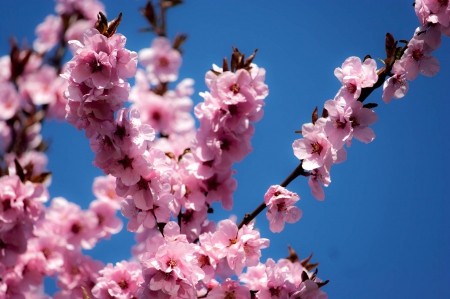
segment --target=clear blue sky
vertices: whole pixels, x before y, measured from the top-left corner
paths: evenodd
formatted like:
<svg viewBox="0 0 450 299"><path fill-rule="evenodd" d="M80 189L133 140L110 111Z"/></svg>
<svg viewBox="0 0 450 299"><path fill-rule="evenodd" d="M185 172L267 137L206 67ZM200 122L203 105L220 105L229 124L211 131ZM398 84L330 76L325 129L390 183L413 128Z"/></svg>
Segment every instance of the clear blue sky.
<svg viewBox="0 0 450 299"><path fill-rule="evenodd" d="M297 204L303 211L303 218L294 225L288 225L281 234L270 233L264 214L257 218L257 225L263 237L270 238L271 246L263 252L263 260L269 257L276 259L286 256L288 243L303 257L314 252L314 261L320 262L319 277L331 281L324 289L330 298L365 299L394 298L450 298L450 236L449 145L450 128L448 124L450 64L450 41L447 37L435 54L441 65L441 71L433 79L421 76L410 84L410 90L406 97L386 105L381 101L381 91L375 92L367 101L381 104L376 110L379 120L373 127L377 138L369 146L355 141L349 150L347 162L333 167L331 175L332 183L325 191L325 202L318 202L312 197L306 179L300 177L289 186L290 190L298 193L302 200ZM224 1L188 0L186 4L173 9L168 15L170 38L180 31L189 34L179 78L191 77L196 81L193 99L197 104L201 99L197 93L207 89L202 78L213 62L220 64L223 56L229 56L233 45L248 54L258 47L256 63L266 69L270 93L266 101L264 118L257 124L253 144L254 151L242 162L236 166L238 185L234 198L235 206L232 212L240 218L259 204L269 186L280 183L299 163L292 152L292 142L299 136L293 133L308 121L315 106L322 107L325 101L333 98L341 84L332 73L349 56L384 58L384 40L386 32L390 32L398 39L410 39L419 23L412 7L412 0L346 1L278 1L232 0ZM101 173L90 164L94 157L83 134L67 124L47 123L44 130L46 137L52 139L49 168L54 174L50 191L52 197L62 196L87 208L92 199L91 186L94 177ZM49 0L34 1L16 0L0 3L0 56L8 53L8 37L14 35L20 40L27 38L30 43L34 40L34 29L49 13L54 13L53 2ZM137 29L147 25L137 10L145 5L144 0L105 1L108 16L115 16L122 10L124 17L118 31L128 37L127 48L136 51L149 46L153 35L137 33ZM107 263L130 258L129 248L134 242L130 233L124 231L107 242L102 242L88 254ZM230 214L216 209L215 219L220 219Z"/></svg>

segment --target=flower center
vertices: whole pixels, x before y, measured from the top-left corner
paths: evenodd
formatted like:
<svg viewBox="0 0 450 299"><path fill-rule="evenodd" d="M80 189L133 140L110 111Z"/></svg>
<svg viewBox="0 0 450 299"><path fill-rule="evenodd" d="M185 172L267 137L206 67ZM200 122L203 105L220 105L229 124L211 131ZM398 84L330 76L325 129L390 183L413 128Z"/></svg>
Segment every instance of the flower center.
<svg viewBox="0 0 450 299"><path fill-rule="evenodd" d="M440 7L447 7L448 5L448 0L440 0L436 1L438 2Z"/></svg>
<svg viewBox="0 0 450 299"><path fill-rule="evenodd" d="M312 149L311 154L315 154L315 153L319 155L320 156L322 149L323 151L323 146L316 141L317 142L311 143Z"/></svg>
<svg viewBox="0 0 450 299"><path fill-rule="evenodd" d="M220 182L217 182L217 176L216 174L207 180L206 179L207 188L208 186L208 191L213 190L217 190L217 188L221 185Z"/></svg>
<svg viewBox="0 0 450 299"><path fill-rule="evenodd" d="M225 299L234 299L236 298L234 294L234 291L226 291L225 294L226 295L222 298Z"/></svg>
<svg viewBox="0 0 450 299"><path fill-rule="evenodd" d="M42 251L43 254L46 259L48 259L50 257L51 253L50 249L46 248L43 248Z"/></svg>
<svg viewBox="0 0 450 299"><path fill-rule="evenodd" d="M285 211L286 209L285 203L284 202L282 203L278 203L277 206L277 211L280 212Z"/></svg>
<svg viewBox="0 0 450 299"><path fill-rule="evenodd" d="M239 84L235 83L237 84L233 84L235 85L230 86L229 90L233 92L235 94L236 94L240 91L240 87Z"/></svg>
<svg viewBox="0 0 450 299"><path fill-rule="evenodd" d="M417 49L415 51L414 49L412 54L413 60L414 58L417 62L418 61L424 56L421 50Z"/></svg>
<svg viewBox="0 0 450 299"><path fill-rule="evenodd" d="M231 148L231 142L226 139L222 140L220 147L220 149L227 151Z"/></svg>
<svg viewBox="0 0 450 299"><path fill-rule="evenodd" d="M167 67L169 64L169 60L165 57L161 57L158 59L158 63L160 67Z"/></svg>
<svg viewBox="0 0 450 299"><path fill-rule="evenodd" d="M122 165L124 170L128 168L129 168L133 169L132 164L132 163L134 159L135 158L129 158L126 154L125 157L122 159L117 161L118 163Z"/></svg>
<svg viewBox="0 0 450 299"><path fill-rule="evenodd" d="M97 60L93 60L92 62L91 60L90 66L93 73L98 72L96 71L100 71L102 70L102 66Z"/></svg>
<svg viewBox="0 0 450 299"><path fill-rule="evenodd" d="M346 89L347 89L349 93L355 93L357 88L356 87L354 84L350 83L346 85Z"/></svg>
<svg viewBox="0 0 450 299"><path fill-rule="evenodd" d="M73 224L71 228L71 231L75 234L76 234L80 233L83 227L82 226L80 223L77 222Z"/></svg>
<svg viewBox="0 0 450 299"><path fill-rule="evenodd" d="M282 290L278 287L276 288L270 288L269 290L272 297L277 296L275 297L280 297L281 291Z"/></svg>
<svg viewBox="0 0 450 299"><path fill-rule="evenodd" d="M119 282L118 283L119 287L123 290L127 289L128 287L128 283L123 279Z"/></svg>
<svg viewBox="0 0 450 299"><path fill-rule="evenodd" d="M205 255L201 255L198 260L202 268L203 267L207 265L210 265L210 262L209 257Z"/></svg>
<svg viewBox="0 0 450 299"><path fill-rule="evenodd" d="M9 200L5 200L5 202L4 200L2 204L3 206L3 210L5 211L11 209L11 201Z"/></svg>
<svg viewBox="0 0 450 299"><path fill-rule="evenodd" d="M346 125L346 121L344 122L339 121L341 120L336 120L334 123L335 128L342 129L344 129Z"/></svg>
<svg viewBox="0 0 450 299"><path fill-rule="evenodd" d="M148 183L150 182L142 178L142 175L141 178L139 182L137 183L138 189L139 190L149 190L149 188Z"/></svg>
<svg viewBox="0 0 450 299"><path fill-rule="evenodd" d="M152 117L155 121L159 121L161 118L161 114L157 111L155 111L152 115Z"/></svg>
<svg viewBox="0 0 450 299"><path fill-rule="evenodd" d="M171 257L168 262L167 260L166 266L167 265L168 267L172 267L172 268L176 266L177 265L177 261L172 259Z"/></svg>

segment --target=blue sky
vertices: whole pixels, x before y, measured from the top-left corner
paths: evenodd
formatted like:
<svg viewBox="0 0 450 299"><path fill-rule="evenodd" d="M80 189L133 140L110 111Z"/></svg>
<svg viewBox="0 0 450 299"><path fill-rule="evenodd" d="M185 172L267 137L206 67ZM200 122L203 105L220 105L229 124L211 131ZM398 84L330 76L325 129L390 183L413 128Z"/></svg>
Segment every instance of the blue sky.
<svg viewBox="0 0 450 299"><path fill-rule="evenodd" d="M355 141L348 151L348 161L333 167L331 174L332 184L325 190L326 198L320 203L312 197L306 179L299 178L288 186L290 190L298 193L302 199L297 204L303 211L303 217L298 223L286 226L281 234L270 233L264 214L257 217L257 225L263 237L271 239L271 246L263 252L263 260L269 257L276 259L286 256L288 243L304 258L314 252L313 261L320 262L319 277L331 280L324 289L331 298L450 298L450 235L449 149L448 113L450 106L447 88L450 77L450 41L444 38L441 47L433 54L441 63L441 71L433 79L421 76L411 83L408 95L387 105L382 102L380 89L373 93L367 101L381 104L375 110L380 120L373 126L377 138L369 145ZM315 106L323 107L324 102L333 98L341 84L332 72L349 56L384 58L384 40L386 32L392 33L396 39L409 39L419 24L410 0L346 1L278 1L230 0L226 1L188 0L185 4L170 11L168 15L169 38L180 32L189 34L179 78L194 78L196 92L192 98L196 104L201 100L197 92L207 91L203 78L212 63L220 64L223 57L230 55L231 45L248 54L259 48L255 62L267 71L266 79L270 92L266 102L264 118L256 125L256 132L252 140L253 152L242 162L236 165L238 188L234 196L235 205L232 212L240 219L244 213L252 211L263 199L264 194L270 185L279 184L299 163L292 151L292 142L300 136L293 133L308 121ZM91 192L93 178L102 173L90 164L94 156L83 133L64 123L46 123L44 129L45 136L52 140L48 167L54 174L50 191L52 197L62 196L86 208L94 197ZM0 12L0 56L9 53L8 37L14 35L20 41L26 38L31 43L34 39L34 29L47 15L54 12L54 3L49 0L35 1L18 0L2 2ZM123 21L118 31L128 37L127 48L136 51L149 46L153 35L138 34L136 29L147 26L137 10L145 5L143 0L105 1L107 14L112 17L123 11ZM102 242L88 254L107 263L130 258L129 248L134 242L131 233L124 231L110 240ZM230 213L216 208L215 220L228 217Z"/></svg>

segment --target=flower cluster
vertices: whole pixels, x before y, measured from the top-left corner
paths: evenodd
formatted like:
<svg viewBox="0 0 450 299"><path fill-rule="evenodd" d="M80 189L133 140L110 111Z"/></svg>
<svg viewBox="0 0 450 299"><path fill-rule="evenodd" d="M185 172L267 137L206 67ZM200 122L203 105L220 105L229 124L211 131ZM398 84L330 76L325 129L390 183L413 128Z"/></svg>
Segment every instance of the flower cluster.
<svg viewBox="0 0 450 299"><path fill-rule="evenodd" d="M363 63L356 57L347 58L341 68L335 69L335 75L343 85L333 100L326 101L321 117L319 118L316 110L313 115L313 123L303 124L301 132L304 138L294 141L293 148L295 156L301 160L302 168L307 171L304 175L309 176L309 185L314 196L319 200L323 200L325 195L322 187L330 184L330 169L331 165L342 162L346 159L346 152L343 145L350 146L353 137L365 143L371 142L375 137L373 130L367 126L373 124L378 120L375 112L371 109L378 105L373 103L363 105L363 102L373 89L383 85L382 99L386 104L390 102L392 98L399 99L405 96L408 91L409 85L408 81L412 81L420 74L431 77L435 75L440 69L439 61L430 54L439 47L441 40L441 35L450 36L450 5L448 1L426 0L415 1L415 11L422 25L416 29L414 36L404 47L398 47L392 35L388 33L386 37L386 51L387 57L383 62L386 66L377 71L375 61L367 56ZM367 94L361 94L364 89Z"/></svg>
<svg viewBox="0 0 450 299"><path fill-rule="evenodd" d="M258 211L247 215L238 226L231 218L214 223L206 218L215 201L227 210L231 210L237 182L232 176L235 172L231 167L250 153L255 124L263 115L264 101L268 94L264 70L253 63L256 52L248 58L234 47L230 66L225 58L222 68L215 65L206 73L205 81L209 91L200 94L205 101L195 106L194 113L200 124L196 131L192 110L193 79L181 80L172 91L169 86L178 79L178 71L182 61L180 46L187 37L179 34L171 44L165 33L165 18L156 15L179 3L174 0L165 0L156 13L150 1L142 11L158 35L149 48L136 53L125 48L126 37L115 33L122 16L108 23L103 13L96 14L104 6L96 1L57 0L56 16L49 16L36 30L38 37L33 46L38 55L29 49L20 51L14 42L10 57L0 57L0 129L1 151L4 161L0 169L0 298L48 298L42 291L44 276L55 276L60 291L53 296L57 299L74 298L281 298L326 299L327 295L320 288L328 282L321 282L308 259L299 262L295 252L277 262L270 258L261 264L261 250L269 246L269 239L262 238L252 219L266 207L271 232L282 232L285 222L294 223L302 217L302 211L294 205L301 197L285 188L289 182L270 186ZM439 69L439 62L430 55L439 45L441 34L450 35L450 6L447 1L421 0L415 2L415 10L422 24L405 47L398 47L392 36L387 35L385 67L378 70L374 59L350 57L334 73L342 85L335 97L326 102L320 118L316 107L311 122L302 126L302 137L293 143L294 154L300 161L301 175L307 176L313 195L321 201L325 196L322 187L330 184L330 166L344 161L353 138L369 144L376 136L369 126L376 122L375 105L362 103L374 88L383 86L383 100L388 104L392 98L402 98L408 92L408 82L420 75L433 76ZM48 198L45 182L49 174L45 169L47 162L40 130L44 118L64 116L70 124L85 132L95 156L93 164L109 175L94 180L93 192L97 198L85 210L61 197L54 198L47 209L43 204ZM119 209L128 220L127 229L136 233L137 244L133 249L134 261L105 265L84 255L82 250L92 249L99 241L119 232L124 224L116 215ZM62 69L61 62L67 40L74 56ZM42 56L59 44L51 63L55 66L42 65ZM136 84L132 89L126 80L135 76ZM138 58L145 70L137 70ZM129 99L132 106L124 108Z"/></svg>
<svg viewBox="0 0 450 299"><path fill-rule="evenodd" d="M2 252L6 253L2 260L2 264L8 267L3 275L9 279L2 281L2 287L6 288L8 296L16 293L22 295L28 292L36 293L43 281L44 276L53 276L58 275L57 283L61 290L53 298L74 298L70 296L82 296L81 285L90 291L104 265L82 254L82 249L92 249L100 239L109 237L122 229L122 222L116 215L119 206L117 201L121 199L115 194L114 189L107 188L104 183L111 179L105 178L97 178L93 186L95 193L100 195L96 200L92 201L88 210L81 210L79 206L61 197L53 199L50 206L44 210L42 202L48 199L47 193L41 184L33 184L28 181L23 185L17 176L1 177L0 184L5 187L5 193L1 195L5 202L15 193L17 197L13 201L13 206L5 213L11 218L12 212L21 206L26 208L22 215L34 219L33 226L23 219L20 224L14 226L8 233L7 229L8 225L1 225L5 232L2 236L2 241L5 246ZM10 244L9 239L15 241ZM29 298L25 296L16 298ZM15 187L14 190L8 186Z"/></svg>
<svg viewBox="0 0 450 299"><path fill-rule="evenodd" d="M277 263L272 259L268 259L265 264L260 264L255 267L249 268L247 272L241 276L241 281L245 283L247 287L253 291L257 291L255 297L260 299L273 298L292 298L325 299L329 297L319 288L328 282L322 282L317 276L317 269L313 274L307 270L313 268L308 264L309 259L301 261L288 259L280 259Z"/></svg>
<svg viewBox="0 0 450 299"><path fill-rule="evenodd" d="M84 32L94 26L97 20L97 13L104 10L103 4L96 0L77 1L71 0L56 0L57 3L55 9L58 14L57 16L53 15L47 16L43 23L39 24L36 29L37 39L33 42L33 47L37 52L42 53L48 52L58 44L63 39L66 43L70 40L81 40Z"/></svg>
<svg viewBox="0 0 450 299"><path fill-rule="evenodd" d="M342 68L335 69L335 75L343 85L333 100L326 101L322 117L317 118L317 110L313 116L313 123L303 124L301 132L304 137L293 142L294 155L301 160L303 169L309 171L309 183L314 196L320 200L324 200L324 193L321 185L327 186L330 182L330 169L332 165L345 161L346 157L345 143L350 147L353 137L366 143L371 142L375 137L373 130L367 126L376 122L377 116L373 110L365 107L358 99L363 88L371 87L377 82L376 65L375 61L369 58L362 63L358 57L350 57L343 63Z"/></svg>
<svg viewBox="0 0 450 299"><path fill-rule="evenodd" d="M209 204L215 201L221 201L223 208L230 210L233 204L232 195L236 187L236 181L230 176L234 173L230 168L234 162L240 162L252 149L250 140L254 132L253 122L259 121L263 115L263 101L268 94L268 86L264 84L265 70L251 63L253 57L247 60L247 64L234 72L215 66L206 75L205 81L211 92L200 93L205 101L195 106L195 114L200 122L200 126L196 133L191 149L192 153L184 156L189 162L190 175L198 180L193 179L185 185L191 190L201 190L206 194L205 201ZM245 59L235 48L235 53L239 53L241 61Z"/></svg>
<svg viewBox="0 0 450 299"><path fill-rule="evenodd" d="M264 201L268 208L266 215L270 223L270 230L273 232L280 232L283 230L285 222L291 223L295 223L300 219L302 215L302 211L293 205L301 198L297 194L289 191L285 188L276 184L275 186L271 186L264 196Z"/></svg>
<svg viewBox="0 0 450 299"><path fill-rule="evenodd" d="M7 267L14 266L17 262L18 256L26 251L27 247L27 240L30 236L33 229L33 226L40 216L44 209L43 203L48 200L48 193L45 187L41 184L35 184L29 181L23 183L18 175L0 177L0 248L0 263Z"/></svg>
<svg viewBox="0 0 450 299"><path fill-rule="evenodd" d="M129 84L124 80L133 76L136 72L137 54L124 48L126 39L123 35L116 34L109 38L101 34L95 29L88 29L83 36L84 44L75 40L69 41L69 44L76 53L73 59L67 63L63 78L68 79L69 85L64 95L68 100L66 108L66 120L80 130L85 128L88 139L98 133L110 133L114 120L114 112L118 111L124 104L128 97Z"/></svg>

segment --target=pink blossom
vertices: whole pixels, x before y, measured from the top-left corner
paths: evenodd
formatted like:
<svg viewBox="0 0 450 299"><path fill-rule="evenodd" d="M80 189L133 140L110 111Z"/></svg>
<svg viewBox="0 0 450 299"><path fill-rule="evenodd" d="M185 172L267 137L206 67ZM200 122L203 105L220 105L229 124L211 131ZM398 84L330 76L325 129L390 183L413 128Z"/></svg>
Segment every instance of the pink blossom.
<svg viewBox="0 0 450 299"><path fill-rule="evenodd" d="M141 177L146 175L151 166L148 156L148 152L142 153L132 148L127 149L129 150L122 150L122 154L119 159L115 160L111 163L110 167L106 174L111 174L116 177L121 179L122 183L128 186L138 183Z"/></svg>
<svg viewBox="0 0 450 299"><path fill-rule="evenodd" d="M414 6L415 12L419 19L422 25L426 25L428 22L428 20L427 20L431 13L429 7L426 6L424 0L416 0L414 4Z"/></svg>
<svg viewBox="0 0 450 299"><path fill-rule="evenodd" d="M111 88L115 85L120 85L123 81L118 79L129 78L135 75L137 60L137 54L124 48L126 39L123 35L116 34L109 38L102 35L95 29L91 29L86 31L83 37L84 44L75 40L69 41L69 44L76 54L68 64L68 67L64 73L64 77L70 80L71 84L80 84L85 82L93 88L102 89L107 88Z"/></svg>
<svg viewBox="0 0 450 299"><path fill-rule="evenodd" d="M151 48L144 49L139 52L139 60L144 67L146 67L147 74L151 84L156 85L160 83L177 81L178 77L178 70L182 61L180 53L177 50L173 49L168 39L164 37L156 37L152 43Z"/></svg>
<svg viewBox="0 0 450 299"><path fill-rule="evenodd" d="M367 126L373 124L377 121L378 117L372 109L364 108L362 103L358 101L354 101L350 106L352 110L352 114L350 118L352 122L353 132L353 136L358 140L362 142L368 143L372 141L375 137L374 131ZM346 144L350 144L350 140Z"/></svg>
<svg viewBox="0 0 450 299"><path fill-rule="evenodd" d="M71 15L76 13L80 13L84 18L96 21L97 15L99 11L105 11L104 5L100 2L96 0L86 0L82 1L72 0L56 0L56 4L55 11L60 15L66 14Z"/></svg>
<svg viewBox="0 0 450 299"><path fill-rule="evenodd" d="M318 125L316 126L311 123L302 125L302 133L304 138L294 141L293 146L294 153L297 158L303 161L303 168L306 170L311 170L319 167L324 165L325 161L328 161L328 156L330 155L335 156L335 154L332 150L332 145L328 140L323 130L323 127ZM334 156L332 160L335 160Z"/></svg>
<svg viewBox="0 0 450 299"><path fill-rule="evenodd" d="M244 69L240 69L233 73L228 71L223 73L219 75L215 82L212 89L213 95L217 91L217 95L222 102L227 105L234 105L240 102L250 101L254 101L254 97L253 90L250 85L252 79L249 72Z"/></svg>
<svg viewBox="0 0 450 299"><path fill-rule="evenodd" d="M280 232L283 230L285 222L294 223L300 219L302 215L302 211L298 208L292 205L300 199L298 195L289 191L283 187L278 185L274 185L269 188L264 197L264 200L268 208L266 215L270 223L270 230L273 232Z"/></svg>
<svg viewBox="0 0 450 299"><path fill-rule="evenodd" d="M233 200L232 196L237 187L237 181L231 176L236 172L230 169L229 170L219 173L214 174L213 176L201 182L204 189L207 193L206 198L207 202L210 204L215 201L221 201L223 208L227 210L231 210L233 205Z"/></svg>
<svg viewBox="0 0 450 299"><path fill-rule="evenodd" d="M351 120L350 122L351 109L345 109L336 102L338 101L330 100L325 102L324 108L328 111L328 118L324 126L324 131L326 134L328 139L332 145L334 149L338 150L338 149L342 148L346 140L351 136L352 131Z"/></svg>
<svg viewBox="0 0 450 299"><path fill-rule="evenodd" d="M246 299L250 299L250 290L245 286L240 285L239 282L232 280L228 278L223 282L219 285L212 289L208 294L206 298L209 299L221 299L225 298Z"/></svg>
<svg viewBox="0 0 450 299"><path fill-rule="evenodd" d="M44 186L38 184L34 184L29 181L22 183L19 177L12 174L9 176L0 177L0 231L7 231L17 223L21 223L25 225L31 225L37 220L44 208L42 203L48 200L48 194Z"/></svg>
<svg viewBox="0 0 450 299"><path fill-rule="evenodd" d="M98 239L95 230L98 225L98 219L93 211L88 210L83 212L78 205L69 202L65 199L61 197L53 198L50 208L45 215L47 221L46 225L47 229L52 231L56 234L66 239L68 249L77 249L81 247L85 249L90 249L94 247Z"/></svg>
<svg viewBox="0 0 450 299"><path fill-rule="evenodd" d="M406 95L409 87L409 83L406 80L405 70L401 65L399 61L396 61L393 66L392 70L393 74L390 78L385 81L383 85L383 93L382 97L384 102L387 104L391 101L392 98L399 99Z"/></svg>
<svg viewBox="0 0 450 299"><path fill-rule="evenodd" d="M39 236L32 238L28 241L28 247L27 251L34 254L42 257L43 264L42 273L49 276L54 275L55 271L59 270L64 264L63 257L65 250L65 244L63 239L56 237L51 232L40 229L36 234ZM37 231L35 228L35 232Z"/></svg>
<svg viewBox="0 0 450 299"><path fill-rule="evenodd" d="M99 271L100 276L97 280L97 284L92 289L92 293L95 297L100 299L119 298L127 299L128 298L136 298L137 292L141 285L144 281L139 264L135 262L122 261L117 263L114 267L110 263L103 269Z"/></svg>
<svg viewBox="0 0 450 299"><path fill-rule="evenodd" d="M0 243L3 244L0 249L0 264L1 264L7 267L11 267L15 265L20 254L22 254L26 251L27 245L27 238L31 233L32 227L29 225L25 225L21 223L14 223L5 227L3 224L0 230Z"/></svg>
<svg viewBox="0 0 450 299"><path fill-rule="evenodd" d="M35 32L38 37L33 43L33 47L37 52L42 53L49 51L51 49L59 42L60 36L62 33L62 22L61 17L52 15L48 15L43 23L38 25Z"/></svg>
<svg viewBox="0 0 450 299"><path fill-rule="evenodd" d="M203 187L200 184L200 182L194 175L190 174L182 173L182 178L184 186L185 191L183 195L179 200L185 209L189 209L198 211L203 209L204 205L205 207L206 198ZM184 156L183 159L184 161Z"/></svg>
<svg viewBox="0 0 450 299"><path fill-rule="evenodd" d="M11 60L9 55L5 55L5 56L0 57L0 84L9 80L11 76Z"/></svg>
<svg viewBox="0 0 450 299"><path fill-rule="evenodd" d="M126 198L122 201L121 206L121 212L123 216L129 219L129 221L127 224L127 230L133 232L138 230L141 224L137 222L137 216L140 211L136 206L132 198Z"/></svg>
<svg viewBox="0 0 450 299"><path fill-rule="evenodd" d="M305 280L300 284L299 288L300 290L295 292L290 298L293 299L327 299L328 297L325 292L319 289L318 285L314 281L310 280Z"/></svg>
<svg viewBox="0 0 450 299"><path fill-rule="evenodd" d="M69 27L65 33L64 38L65 41L75 40L82 41L84 32L89 29L94 27L96 22L96 20L79 19Z"/></svg>
<svg viewBox="0 0 450 299"><path fill-rule="evenodd" d="M91 293L91 289L96 283L99 276L99 271L104 268L103 262L93 260L88 256L83 255L80 251L70 251L66 251L64 257L64 265L58 270L57 284L63 291L59 296L55 294L55 298L82 298L82 293L81 286L85 287L91 297L93 297ZM64 291L71 291L66 293L71 294L72 292L72 297L66 297L62 296L65 292Z"/></svg>
<svg viewBox="0 0 450 299"><path fill-rule="evenodd" d="M103 52L98 53L89 49L77 50L77 55L73 58L76 60L70 61L69 68L71 71L71 77L75 83L81 83L90 78L95 88L111 88L112 86L111 82L118 81L117 73L113 71L113 66L110 61L111 61L107 53Z"/></svg>
<svg viewBox="0 0 450 299"><path fill-rule="evenodd" d="M437 24L431 23L417 27L414 33L414 38L420 40L424 40L426 44L432 48L433 50L438 48L440 46L441 42L441 34L442 28L446 28L441 25L442 24L436 23Z"/></svg>
<svg viewBox="0 0 450 299"><path fill-rule="evenodd" d="M265 264L260 263L256 266L255 266L247 268L245 273L242 273L239 277L240 281L244 283L249 289L254 290L259 290L265 285L267 281L266 268Z"/></svg>
<svg viewBox="0 0 450 299"><path fill-rule="evenodd" d="M39 106L39 105L50 104L57 102L58 92L60 95L61 89L57 90L55 82L56 81L62 84L57 78L56 70L52 67L44 65L43 67L36 72L30 74L26 76L20 85L21 93L23 97L29 97L34 105ZM61 78L60 80L66 81ZM66 83L62 86L65 87Z"/></svg>
<svg viewBox="0 0 450 299"><path fill-rule="evenodd" d="M139 110L135 108L123 109L118 112L116 122L116 129L113 135L114 141L121 149L123 151L128 151L132 156L142 154L147 148L148 142L153 141L155 137L155 130L149 125L141 122Z"/></svg>
<svg viewBox="0 0 450 299"><path fill-rule="evenodd" d="M346 59L341 68L336 68L334 73L335 75L343 85L339 92L347 101L355 100L359 98L362 88L369 87L374 85L378 78L376 71L376 64L375 60L371 59L366 59L362 64L360 58L356 57L350 57Z"/></svg>
<svg viewBox="0 0 450 299"><path fill-rule="evenodd" d="M244 266L254 266L258 264L261 254L260 250L269 246L269 240L267 239L260 238L259 232L254 231L252 228L245 225L240 229L238 229L237 225L230 220L224 220L219 222L217 230L212 236L211 241L217 253L217 257L220 259L226 257L229 266L239 275L242 273Z"/></svg>
<svg viewBox="0 0 450 299"><path fill-rule="evenodd" d="M191 288L202 279L204 278L204 273L198 265L198 262L194 254L196 251L195 245L178 241L174 241L160 245L155 253L147 253L143 255L141 262L145 279L145 283L151 290L156 291L160 290L167 294L171 294L177 291L180 286L180 282L183 281Z"/></svg>
<svg viewBox="0 0 450 299"><path fill-rule="evenodd" d="M310 175L308 179L308 184L311 189L311 191L313 195L316 199L321 201L324 200L325 196L323 189L321 185L325 186L326 188L331 182L329 172L325 166L320 167L312 170Z"/></svg>
<svg viewBox="0 0 450 299"><path fill-rule="evenodd" d="M95 178L93 184L92 189L93 193L98 199L110 202L118 209L120 208L120 203L123 198L117 195L115 190L116 188L116 179L112 176L100 176Z"/></svg>
<svg viewBox="0 0 450 299"><path fill-rule="evenodd" d="M13 117L18 111L20 107L20 99L18 94L13 84L9 82L0 83L0 120L7 120Z"/></svg>
<svg viewBox="0 0 450 299"><path fill-rule="evenodd" d="M264 83L265 79L266 72L264 68L261 68L252 62L250 72L252 78L252 82L250 84L256 92L256 100L263 100L267 97L269 93L268 86Z"/></svg>
<svg viewBox="0 0 450 299"><path fill-rule="evenodd" d="M182 223L181 229L182 233L186 235L188 240L192 242L197 239L202 231L202 225L207 218L207 214L208 208L203 204L203 209L199 209L198 211L190 209L186 209L181 215L181 225Z"/></svg>
<svg viewBox="0 0 450 299"><path fill-rule="evenodd" d="M289 298L291 294L295 292L295 286L289 279L289 273L280 268L273 259L267 259L265 266L265 270L267 279L264 284L256 295L257 298L262 299L288 298Z"/></svg>
<svg viewBox="0 0 450 299"><path fill-rule="evenodd" d="M412 39L409 43L407 48L402 57L400 61L401 65L405 71L405 77L409 80L414 80L420 72L423 75L431 77L435 75L439 71L440 67L439 61L434 57L429 55L431 51L430 47L422 40Z"/></svg>
<svg viewBox="0 0 450 299"><path fill-rule="evenodd" d="M193 79L189 78L186 78L179 82L175 88L175 91L178 97L183 97L190 96L194 93L194 89L193 87L194 83L195 83Z"/></svg>
<svg viewBox="0 0 450 299"><path fill-rule="evenodd" d="M67 99L63 96L64 92L67 88L68 84L67 80L61 77L56 77L51 84L50 88L55 94L55 96L49 104L48 111L46 115L47 118L54 118L58 120L64 120L66 113L65 108L67 103Z"/></svg>
<svg viewBox="0 0 450 299"><path fill-rule="evenodd" d="M423 5L427 7L427 8L430 12L430 14L427 19L428 22L435 23L439 23L446 27L447 26L449 26L450 22L450 5L448 1L436 0L423 0Z"/></svg>
<svg viewBox="0 0 450 299"><path fill-rule="evenodd" d="M194 129L195 123L193 118L190 112L192 108L193 104L192 100L186 96L179 96L175 91L166 91L162 96L158 95L151 91L146 79L143 71L139 70L136 75L136 85L131 89L130 98L134 104L132 106L139 109L142 121L152 126L156 131L169 136L175 133L183 133Z"/></svg>
<svg viewBox="0 0 450 299"><path fill-rule="evenodd" d="M116 234L121 231L123 225L121 220L115 215L117 210L115 204L110 201L100 200L95 200L90 203L89 209L95 213L97 217L98 221L98 225L95 229L98 238L102 238L109 239L112 234Z"/></svg>

